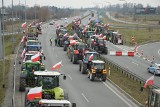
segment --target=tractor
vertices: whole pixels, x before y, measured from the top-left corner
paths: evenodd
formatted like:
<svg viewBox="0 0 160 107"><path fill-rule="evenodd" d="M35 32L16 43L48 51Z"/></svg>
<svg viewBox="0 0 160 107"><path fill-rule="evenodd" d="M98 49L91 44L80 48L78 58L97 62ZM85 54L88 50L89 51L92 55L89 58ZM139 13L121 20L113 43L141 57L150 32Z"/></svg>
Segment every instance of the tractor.
<svg viewBox="0 0 160 107"><path fill-rule="evenodd" d="M120 44L123 45L123 42L122 35L117 32L112 32L112 35L111 42L116 45L116 44Z"/></svg>
<svg viewBox="0 0 160 107"><path fill-rule="evenodd" d="M35 82L34 80L35 86L40 87L42 86L42 98L35 98L33 99L41 101L42 104L46 102L47 103L51 102L52 101L55 103L54 101L62 101L62 103L65 99L65 101L68 100L68 95L65 91L65 90L62 89L59 84L59 78L62 74L65 81L66 77L65 75L55 71L49 71L45 70L47 71L36 71L34 72ZM30 104L30 100L27 100L27 98L25 98L25 106ZM27 96L28 91L29 93L30 88L26 88L26 95L24 96ZM72 106L70 105L66 106L68 107ZM55 106L56 107L59 105ZM61 107L61 105L59 106ZM54 107L54 104L53 105Z"/></svg>
<svg viewBox="0 0 160 107"><path fill-rule="evenodd" d="M85 52L89 50L87 45L81 42L77 42L76 44L71 47L73 48L70 48L70 56L69 56L71 63L72 61L74 65L75 64L79 61L77 60L82 60L85 53Z"/></svg>
<svg viewBox="0 0 160 107"><path fill-rule="evenodd" d="M82 74L86 74L87 72L87 68L88 70L89 63L91 60L89 60L89 58L93 53L93 56L92 60L97 60L100 58L100 54L99 54L96 52L85 52L85 53L82 60L79 61L80 65L79 63L79 72L80 70Z"/></svg>
<svg viewBox="0 0 160 107"><path fill-rule="evenodd" d="M34 54L35 56L35 54L26 53L24 56L23 62L24 64L27 60L31 60L31 58ZM40 60L39 60L41 64L43 59L44 60L47 58L42 54L40 54ZM18 63L21 64L21 61Z"/></svg>
<svg viewBox="0 0 160 107"><path fill-rule="evenodd" d="M97 38L96 37L95 42L93 45L93 49L98 52L100 51L102 53L107 54L108 52L108 48L106 47L106 43L104 39L102 38Z"/></svg>
<svg viewBox="0 0 160 107"><path fill-rule="evenodd" d="M88 38L90 38L90 36L94 35L94 31L86 31L84 34L84 35L83 39L82 37L83 41L87 42Z"/></svg>
<svg viewBox="0 0 160 107"><path fill-rule="evenodd" d="M41 45L41 42L40 42L36 40L29 40L26 42L26 46L29 45Z"/></svg>
<svg viewBox="0 0 160 107"><path fill-rule="evenodd" d="M75 36L66 36L64 40L64 51L66 51L68 46L70 45L70 40L77 40L77 37Z"/></svg>
<svg viewBox="0 0 160 107"><path fill-rule="evenodd" d="M63 45L63 36L67 33L69 32L64 28L62 28L58 30L57 33L57 43L61 48Z"/></svg>
<svg viewBox="0 0 160 107"><path fill-rule="evenodd" d="M41 48L41 45L27 45L25 49L27 50L25 51L31 54L36 54L37 52L41 52L42 53L43 52Z"/></svg>
<svg viewBox="0 0 160 107"><path fill-rule="evenodd" d="M33 62L30 60L26 61L26 62L22 64L20 78L19 91L25 91L25 87L28 86L34 86L34 71L44 71L45 69L45 68L44 64L40 63L39 61L35 62Z"/></svg>
<svg viewBox="0 0 160 107"><path fill-rule="evenodd" d="M105 68L105 62L100 60L91 60L93 61L89 62L89 65L87 71L88 69L88 78L92 81L96 80L95 79L95 78L100 79L103 81L106 81L107 73L106 69Z"/></svg>

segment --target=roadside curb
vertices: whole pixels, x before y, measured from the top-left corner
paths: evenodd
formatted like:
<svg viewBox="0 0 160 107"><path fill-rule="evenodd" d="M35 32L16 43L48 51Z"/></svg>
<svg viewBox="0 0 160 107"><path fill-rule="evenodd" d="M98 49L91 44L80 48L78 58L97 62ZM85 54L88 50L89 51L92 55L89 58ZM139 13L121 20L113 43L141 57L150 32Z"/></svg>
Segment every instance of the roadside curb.
<svg viewBox="0 0 160 107"><path fill-rule="evenodd" d="M143 107L143 105L131 96L121 88L111 80L108 78L107 77L108 82L109 82L113 85L121 92L128 98L131 100L140 107Z"/></svg>

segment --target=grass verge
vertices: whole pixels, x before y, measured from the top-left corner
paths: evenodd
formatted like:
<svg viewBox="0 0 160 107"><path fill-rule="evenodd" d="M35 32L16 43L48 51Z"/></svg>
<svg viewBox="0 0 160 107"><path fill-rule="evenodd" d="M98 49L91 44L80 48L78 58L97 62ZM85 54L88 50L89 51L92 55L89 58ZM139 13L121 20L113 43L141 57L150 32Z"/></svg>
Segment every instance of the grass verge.
<svg viewBox="0 0 160 107"><path fill-rule="evenodd" d="M120 34L122 34L125 42L125 45L132 45L131 40L132 36L136 37L135 38L135 42L139 44L142 44L148 42L146 43L156 41L160 41L160 35L159 37L160 32L160 28L155 29L149 26L145 29L137 29L139 28L135 29L128 29L120 28L116 29L112 28L116 31L119 31ZM106 15L103 21L105 23L109 21L109 18L107 18ZM112 24L114 24L114 26L119 25L119 22L112 21ZM131 25L136 27L138 25ZM126 26L126 23L125 25L123 24L121 25Z"/></svg>
<svg viewBox="0 0 160 107"><path fill-rule="evenodd" d="M3 83L3 80L2 82L3 78L3 72L2 74L3 68L2 69L3 64L3 60L1 61L0 62L0 104L2 103L4 98L6 89L7 87L7 83L9 82L8 79L8 75L10 68L11 60L15 59L14 58L14 55L12 53L12 44L11 39L12 41L12 36L8 36L10 35L6 36L5 37L5 82L6 88L4 88L2 87ZM15 43L14 41L14 46L17 47L22 37L22 34L18 34L20 35L14 35Z"/></svg>

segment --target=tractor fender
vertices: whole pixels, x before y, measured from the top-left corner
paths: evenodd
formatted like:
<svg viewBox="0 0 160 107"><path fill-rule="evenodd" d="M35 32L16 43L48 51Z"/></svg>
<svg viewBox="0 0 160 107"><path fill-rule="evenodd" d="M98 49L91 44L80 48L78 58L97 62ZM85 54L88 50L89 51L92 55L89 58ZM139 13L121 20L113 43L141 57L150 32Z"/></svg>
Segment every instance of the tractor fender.
<svg viewBox="0 0 160 107"><path fill-rule="evenodd" d="M62 88L58 87L57 87L53 89L55 97L56 100L60 100L64 99L64 90Z"/></svg>

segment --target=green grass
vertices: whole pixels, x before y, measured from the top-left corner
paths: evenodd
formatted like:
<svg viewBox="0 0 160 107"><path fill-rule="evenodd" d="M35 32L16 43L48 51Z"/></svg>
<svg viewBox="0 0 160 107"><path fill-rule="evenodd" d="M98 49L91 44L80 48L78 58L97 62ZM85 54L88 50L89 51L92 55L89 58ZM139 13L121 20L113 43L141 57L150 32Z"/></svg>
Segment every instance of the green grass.
<svg viewBox="0 0 160 107"><path fill-rule="evenodd" d="M142 44L155 41L160 41L160 35L159 37L160 32L160 28L157 28L155 29L148 26L146 27L148 28L142 29L137 29L139 28L135 29L127 29L121 28L117 29L111 28L115 30L115 31L119 31L120 35L121 33L123 37L125 42L125 45L131 45L131 37L134 36L135 36L135 42L139 44ZM113 21L112 20L112 25L113 23L116 27L116 25L129 26L135 26L135 27L138 25L128 25ZM109 22L109 20L110 19L106 18L102 21L105 23Z"/></svg>
<svg viewBox="0 0 160 107"><path fill-rule="evenodd" d="M15 58L13 54L12 53L12 46L11 37L13 36L5 36L5 83L7 87L8 79L8 72L9 74L11 60ZM2 73L2 69L3 61L0 61L0 103L2 103L5 95L6 88L2 88L3 82L2 83L3 78L1 77L3 77ZM22 34L18 35L15 35L15 41L14 46L17 47L22 37Z"/></svg>
<svg viewBox="0 0 160 107"><path fill-rule="evenodd" d="M125 75L123 75L123 74L112 67L110 67L111 69L111 74L108 78L120 87L131 96L139 102L144 105L145 103L146 100L147 102L148 94L148 89L144 89L144 91L142 92L140 92L140 89L142 85L138 82L130 78ZM109 67L109 65L107 65L107 70Z"/></svg>

